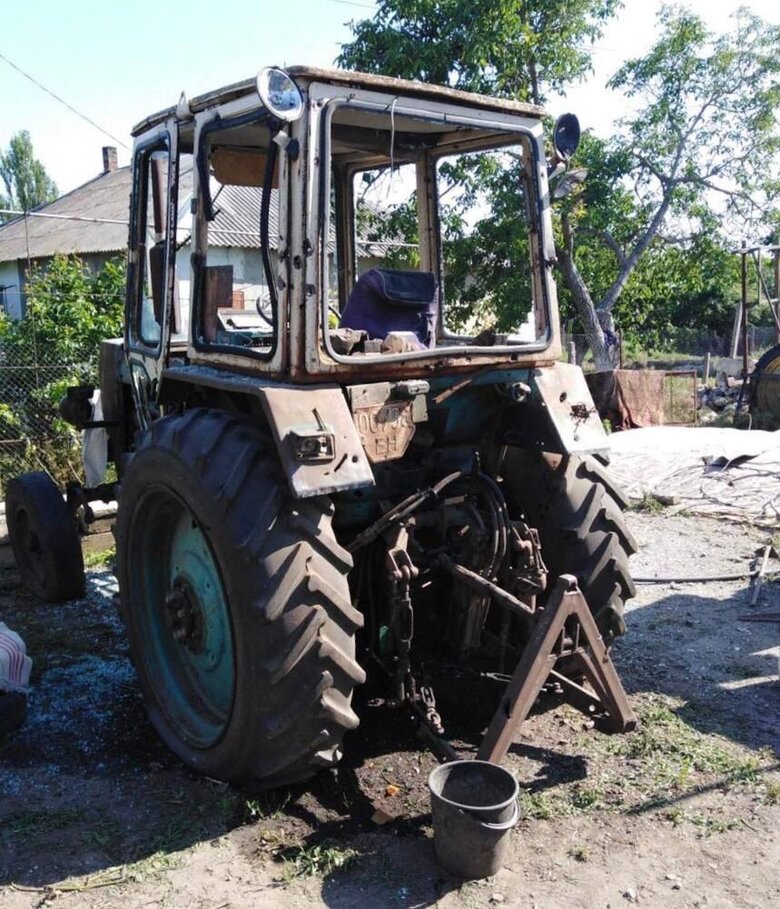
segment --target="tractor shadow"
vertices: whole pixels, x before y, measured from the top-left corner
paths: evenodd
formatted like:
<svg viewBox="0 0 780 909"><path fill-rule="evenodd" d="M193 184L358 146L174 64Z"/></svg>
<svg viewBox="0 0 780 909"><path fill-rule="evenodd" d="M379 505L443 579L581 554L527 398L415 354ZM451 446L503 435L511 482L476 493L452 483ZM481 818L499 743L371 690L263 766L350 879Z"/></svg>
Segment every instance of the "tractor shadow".
<svg viewBox="0 0 780 909"><path fill-rule="evenodd" d="M362 720L359 730L346 737L343 760L334 770L317 775L304 789L296 790L284 810L287 818L294 818L306 832L282 857L291 862L316 854L329 855L332 850L355 851L355 857L345 866L325 873L320 896L328 906L344 909L365 905L411 907L435 906L448 892L459 890L464 882L439 868L434 854L427 778L438 761L415 732L415 724L406 711L376 705L375 700L385 691L375 678L356 695L355 707ZM501 685L466 673L438 672L429 667L428 679L437 694L437 705L446 721L448 737L462 758L473 757L500 698ZM554 785L578 781L588 775L585 759L554 748L520 743L515 752L533 772L521 785L532 793ZM552 699L540 703L538 710L552 709L557 702Z"/></svg>
<svg viewBox="0 0 780 909"><path fill-rule="evenodd" d="M702 595L695 586L662 597L648 604L633 607L627 615L628 633L615 647L613 657L629 695L648 693L661 694L684 702L673 710L685 723L703 734L715 734L752 749L771 748L780 755L780 729L776 720L780 703L779 659L780 647L780 628L777 624L739 621L740 615L773 612L780 606L780 583L765 586L757 607L749 607L750 592L745 588L724 597Z"/></svg>

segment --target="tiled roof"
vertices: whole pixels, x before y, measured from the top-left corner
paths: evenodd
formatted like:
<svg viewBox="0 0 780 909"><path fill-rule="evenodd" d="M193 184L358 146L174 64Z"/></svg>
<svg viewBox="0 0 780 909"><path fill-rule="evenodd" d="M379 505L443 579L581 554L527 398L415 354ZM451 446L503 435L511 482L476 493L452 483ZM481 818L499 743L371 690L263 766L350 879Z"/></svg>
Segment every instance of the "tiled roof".
<svg viewBox="0 0 780 909"><path fill-rule="evenodd" d="M127 248L131 175L129 166L99 176L48 205L39 207L30 218L18 217L0 226L0 262L29 258L36 259L62 254L117 253ZM215 199L216 220L209 227L209 245L224 247L259 248L261 190L255 187L225 186ZM180 176L178 241L185 239L191 228L192 168L184 166ZM269 243L272 249L277 247L278 200L277 191L272 191L270 208Z"/></svg>
<svg viewBox="0 0 780 909"><path fill-rule="evenodd" d="M48 257L56 254L111 252L127 249L130 184L130 168L125 167L101 175L51 203L36 209L36 213L59 217L18 217L0 226L0 262L19 259ZM74 217L97 220L73 220Z"/></svg>

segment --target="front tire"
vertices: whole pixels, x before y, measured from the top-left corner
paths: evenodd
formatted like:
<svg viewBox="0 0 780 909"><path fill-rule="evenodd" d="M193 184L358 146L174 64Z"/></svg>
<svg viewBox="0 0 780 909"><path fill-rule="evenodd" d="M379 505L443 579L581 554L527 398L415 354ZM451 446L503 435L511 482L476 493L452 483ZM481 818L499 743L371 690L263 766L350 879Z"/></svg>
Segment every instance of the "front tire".
<svg viewBox="0 0 780 909"><path fill-rule="evenodd" d="M15 561L25 586L39 598L49 602L62 602L82 596L85 588L83 557L76 518L69 510L60 491L48 474L39 471L25 473L9 481L5 501L7 526Z"/></svg>
<svg viewBox="0 0 780 909"><path fill-rule="evenodd" d="M355 635L363 617L351 607L347 578L352 558L336 541L330 524L334 506L326 496L293 502L276 461L256 426L244 419L218 411L195 409L159 420L141 438L123 481L117 523L117 559L121 598L132 654L152 723L166 744L190 767L219 779L275 785L303 780L339 760L343 733L359 724L351 706L353 688L365 678L355 659Z"/></svg>

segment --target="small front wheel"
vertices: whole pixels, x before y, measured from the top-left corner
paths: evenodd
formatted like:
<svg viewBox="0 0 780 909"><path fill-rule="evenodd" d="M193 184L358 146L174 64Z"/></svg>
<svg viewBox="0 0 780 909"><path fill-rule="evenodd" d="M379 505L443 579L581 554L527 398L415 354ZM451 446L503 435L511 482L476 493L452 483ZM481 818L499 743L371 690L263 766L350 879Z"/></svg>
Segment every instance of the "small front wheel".
<svg viewBox="0 0 780 909"><path fill-rule="evenodd" d="M37 597L50 602L59 602L83 596L85 584L83 557L76 518L69 510L57 486L45 472L27 472L9 481L5 500L7 525L15 561L24 583Z"/></svg>

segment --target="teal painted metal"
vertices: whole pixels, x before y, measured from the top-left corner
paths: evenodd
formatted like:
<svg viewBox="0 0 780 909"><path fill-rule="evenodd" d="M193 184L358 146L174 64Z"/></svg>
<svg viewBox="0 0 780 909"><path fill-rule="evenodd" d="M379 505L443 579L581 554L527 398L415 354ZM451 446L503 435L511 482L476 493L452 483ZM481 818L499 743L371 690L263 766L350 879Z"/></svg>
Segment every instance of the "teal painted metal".
<svg viewBox="0 0 780 909"><path fill-rule="evenodd" d="M221 736L229 720L235 689L235 655L229 606L218 564L206 535L185 504L168 492L156 487L150 494L136 518L138 533L133 557L136 580L142 587L142 596L133 600L141 606L137 624L144 638L143 652L168 716L179 729L182 738L196 748L212 747Z"/></svg>

